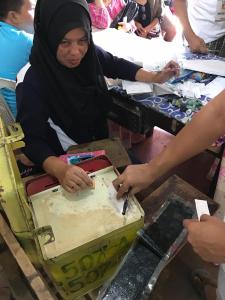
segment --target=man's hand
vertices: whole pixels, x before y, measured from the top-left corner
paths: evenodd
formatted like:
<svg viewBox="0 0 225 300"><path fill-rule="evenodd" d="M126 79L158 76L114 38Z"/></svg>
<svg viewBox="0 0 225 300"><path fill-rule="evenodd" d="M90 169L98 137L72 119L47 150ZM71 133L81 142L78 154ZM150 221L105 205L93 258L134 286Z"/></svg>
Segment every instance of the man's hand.
<svg viewBox="0 0 225 300"><path fill-rule="evenodd" d="M183 223L184 227L188 230L188 241L192 246L195 252L200 256L206 261L216 263L225 263L225 223L215 217L211 216L203 215L200 222L195 220L184 220Z"/></svg>
<svg viewBox="0 0 225 300"><path fill-rule="evenodd" d="M174 76L179 76L180 68L178 64L179 63L173 62L175 61L170 61L161 71L156 74L153 82L158 83L163 83L167 81Z"/></svg>
<svg viewBox="0 0 225 300"><path fill-rule="evenodd" d="M198 36L194 34L195 35L193 35L189 38L187 40L190 48L192 52L197 53L207 53L208 51L208 49L203 39Z"/></svg>
<svg viewBox="0 0 225 300"><path fill-rule="evenodd" d="M151 180L151 171L148 164L142 164L138 165L129 165L126 169L118 178L113 181L113 184L116 190L118 191L117 196L118 199L122 197L124 193L128 192L128 190L132 193L130 194L135 194L141 190L148 187L151 183L154 180Z"/></svg>

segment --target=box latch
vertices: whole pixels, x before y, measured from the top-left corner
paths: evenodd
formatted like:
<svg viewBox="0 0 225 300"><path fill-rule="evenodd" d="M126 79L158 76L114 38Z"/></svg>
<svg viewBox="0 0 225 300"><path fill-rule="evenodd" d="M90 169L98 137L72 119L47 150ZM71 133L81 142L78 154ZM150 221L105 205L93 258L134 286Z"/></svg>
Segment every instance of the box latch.
<svg viewBox="0 0 225 300"><path fill-rule="evenodd" d="M44 226L37 228L33 230L33 235L36 236L41 236L41 240L42 238L44 242L43 245L46 245L55 241L55 237L53 231L52 232L52 227L49 225L45 225L47 226Z"/></svg>

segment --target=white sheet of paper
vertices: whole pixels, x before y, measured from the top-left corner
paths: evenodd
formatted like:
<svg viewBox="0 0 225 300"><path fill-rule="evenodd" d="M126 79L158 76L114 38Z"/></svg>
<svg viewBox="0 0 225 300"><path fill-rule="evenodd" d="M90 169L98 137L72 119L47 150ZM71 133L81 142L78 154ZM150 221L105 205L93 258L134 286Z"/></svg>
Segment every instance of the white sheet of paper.
<svg viewBox="0 0 225 300"><path fill-rule="evenodd" d="M214 98L216 96L225 89L225 78L217 76L215 79L205 86L205 88L204 95L210 97L210 98Z"/></svg>
<svg viewBox="0 0 225 300"><path fill-rule="evenodd" d="M123 89L125 89L126 90L128 94L146 93L148 93L152 92L152 84L150 84L142 82L136 82L124 80L122 82Z"/></svg>
<svg viewBox="0 0 225 300"><path fill-rule="evenodd" d="M215 75L221 76L225 76L225 63L224 61L216 60L200 60L196 59L198 60L183 60L182 65L183 63L183 68L186 69L202 72Z"/></svg>
<svg viewBox="0 0 225 300"><path fill-rule="evenodd" d="M201 216L204 214L210 215L208 205L206 200L203 200L195 199L196 210L197 212L198 220L200 221Z"/></svg>
<svg viewBox="0 0 225 300"><path fill-rule="evenodd" d="M118 199L116 198L117 192L112 183L108 186L108 191L109 197L112 202L113 206L116 208L119 213L122 213L124 203L124 199L122 198Z"/></svg>

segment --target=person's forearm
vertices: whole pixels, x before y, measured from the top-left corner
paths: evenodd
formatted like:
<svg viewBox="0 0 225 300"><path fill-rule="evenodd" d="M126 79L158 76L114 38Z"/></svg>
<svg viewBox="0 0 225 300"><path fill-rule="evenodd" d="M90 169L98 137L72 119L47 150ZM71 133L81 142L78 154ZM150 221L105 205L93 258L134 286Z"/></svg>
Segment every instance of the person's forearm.
<svg viewBox="0 0 225 300"><path fill-rule="evenodd" d="M43 164L43 168L46 172L47 173L57 178L59 178L60 174L62 174L64 172L67 165L57 157L53 156L50 156L45 160Z"/></svg>
<svg viewBox="0 0 225 300"><path fill-rule="evenodd" d="M140 68L137 72L135 76L135 80L138 81L149 83L153 82L157 83L156 80L157 74L158 74L157 72L153 72L147 71L142 68Z"/></svg>
<svg viewBox="0 0 225 300"><path fill-rule="evenodd" d="M188 42L194 34L195 36L195 34L190 24L187 11L187 4L186 0L175 0L174 3L175 13L179 19L182 25L184 34Z"/></svg>
<svg viewBox="0 0 225 300"><path fill-rule="evenodd" d="M155 174L153 174L154 180L164 174L171 169L176 166L204 150L210 145L219 137L225 133L225 90L221 93L198 113L194 116L191 122L186 125L172 141L156 158L149 162L149 166L152 170L156 170Z"/></svg>

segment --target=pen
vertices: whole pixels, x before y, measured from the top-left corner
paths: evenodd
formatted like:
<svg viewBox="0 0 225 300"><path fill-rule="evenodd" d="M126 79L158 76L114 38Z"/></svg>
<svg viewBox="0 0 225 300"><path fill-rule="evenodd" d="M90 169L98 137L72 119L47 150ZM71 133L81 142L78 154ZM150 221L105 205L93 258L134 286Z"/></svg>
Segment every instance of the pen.
<svg viewBox="0 0 225 300"><path fill-rule="evenodd" d="M217 53L221 50L218 50L208 49L207 52L212 53Z"/></svg>
<svg viewBox="0 0 225 300"><path fill-rule="evenodd" d="M126 213L127 208L128 206L129 196L129 192L127 192L125 198L125 200L123 206L122 215L125 215Z"/></svg>

